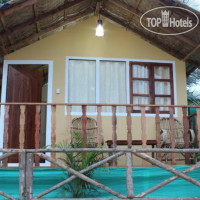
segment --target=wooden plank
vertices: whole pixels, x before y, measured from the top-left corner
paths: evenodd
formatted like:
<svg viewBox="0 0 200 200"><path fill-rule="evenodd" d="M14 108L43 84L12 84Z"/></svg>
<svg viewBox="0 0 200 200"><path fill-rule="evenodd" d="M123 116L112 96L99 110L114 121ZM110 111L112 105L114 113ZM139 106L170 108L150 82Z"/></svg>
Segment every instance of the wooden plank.
<svg viewBox="0 0 200 200"><path fill-rule="evenodd" d="M20 172L19 179L19 196L21 200L22 198L22 200L26 198L26 154L27 153L23 152L19 154L21 155L20 156L19 171L20 171L19 174Z"/></svg>
<svg viewBox="0 0 200 200"><path fill-rule="evenodd" d="M137 10L141 1L142 0L137 0L135 6L134 5L135 10Z"/></svg>
<svg viewBox="0 0 200 200"><path fill-rule="evenodd" d="M25 138L25 114L26 106L24 105L20 105L20 125L19 140L19 148L22 149L24 148Z"/></svg>
<svg viewBox="0 0 200 200"><path fill-rule="evenodd" d="M10 106L8 105L5 106L4 122L4 136L3 141L4 139L3 144L3 148L6 148L4 149L8 148L8 134L9 120L9 110ZM3 160L3 166L6 167L7 167L8 158L7 160L7 158Z"/></svg>
<svg viewBox="0 0 200 200"><path fill-rule="evenodd" d="M117 148L117 141L116 143L117 139L117 134L116 129L117 123L116 110L116 106L112 106L112 142L113 140L112 148ZM117 165L117 160L114 160L112 164L112 165L116 167Z"/></svg>
<svg viewBox="0 0 200 200"><path fill-rule="evenodd" d="M42 1L43 0L28 0L30 1L25 1L21 3L17 4L16 4L12 7L8 9L1 10L0 13L0 17L9 15L13 13L14 12L16 12L22 9L32 5L35 4L36 4Z"/></svg>
<svg viewBox="0 0 200 200"><path fill-rule="evenodd" d="M183 58L183 61L185 61L191 57L195 52L198 52L196 51L200 48L200 44L198 44L194 49Z"/></svg>
<svg viewBox="0 0 200 200"><path fill-rule="evenodd" d="M33 153L27 153L26 164L26 200L30 200L32 199L33 189Z"/></svg>
<svg viewBox="0 0 200 200"><path fill-rule="evenodd" d="M103 144L102 131L102 118L101 114L102 108L101 106L97 106L97 114L98 112L97 117L97 140L98 146L102 145Z"/></svg>
<svg viewBox="0 0 200 200"><path fill-rule="evenodd" d="M135 15L136 17L141 18L141 16L144 14L142 13L134 8L135 7L131 7L124 3L119 0L110 0L112 3L121 8ZM173 36L182 41L183 41L189 45L193 47L197 46L196 45L196 43L183 35L173 35ZM166 33L170 34L174 34L177 33L173 30L169 28L166 28L160 27L158 28L165 32ZM143 17L143 19L147 20L147 18Z"/></svg>
<svg viewBox="0 0 200 200"><path fill-rule="evenodd" d="M87 115L86 117L87 106L86 105L82 105L82 129L83 139L84 147L86 147L87 141L87 129L86 131L87 127Z"/></svg>
<svg viewBox="0 0 200 200"><path fill-rule="evenodd" d="M51 116L52 114L51 119L51 144L55 149L56 139L56 105L52 105L51 108ZM56 159L54 158L56 158L56 154L54 153L51 154L52 158ZM53 165L52 167L54 167Z"/></svg>
<svg viewBox="0 0 200 200"><path fill-rule="evenodd" d="M170 108L170 133L171 147L172 148L174 149L175 147L175 129L174 131L175 127L173 113L174 113L174 109L172 108ZM172 153L171 156L172 161L171 162L172 165L176 165L176 154L174 153Z"/></svg>
<svg viewBox="0 0 200 200"><path fill-rule="evenodd" d="M161 136L160 138L161 134L160 121L159 111L159 107L156 107L155 109L156 115L155 119L156 127L156 134L157 148L161 148ZM162 160L161 153L157 153L156 156L159 161L160 161Z"/></svg>
<svg viewBox="0 0 200 200"><path fill-rule="evenodd" d="M64 21L53 26L52 26L40 31L39 33L34 33L29 36L26 38L20 41L19 42L12 45L8 48L7 47L7 51L10 51L14 49L18 48L25 43L29 42L29 41L39 37L47 33L64 26L70 23L87 16L92 14L93 12L92 10L88 10L83 13L77 15L69 19L65 20Z"/></svg>
<svg viewBox="0 0 200 200"><path fill-rule="evenodd" d="M39 23L39 22L49 18L49 17L53 17L52 16L64 11L65 10L70 8L80 3L85 0L76 0L72 2L68 2L63 5L59 6L61 7L55 8L55 9L48 12L39 16L38 17L36 12L35 18L28 19L28 20L22 23L16 25L11 28L10 27L7 31L7 33L11 33L17 31L18 31L25 28L25 27L30 26L30 25ZM1 32L2 37L6 36L6 33L3 33ZM37 4L31 4L33 7ZM35 10L34 7L33 9ZM37 8L36 9L37 11Z"/></svg>
<svg viewBox="0 0 200 200"><path fill-rule="evenodd" d="M37 105L36 107L35 120L35 149L39 149L40 147L40 130L41 114L41 106ZM37 156L35 156L35 166L38 167L40 162L40 158Z"/></svg>
<svg viewBox="0 0 200 200"><path fill-rule="evenodd" d="M141 107L141 125L142 133L141 137L142 143L142 148L147 148L147 143L146 145L147 141L146 128L146 120L145 111L145 107ZM145 166L147 165L147 162L144 160L142 160L142 165Z"/></svg>
<svg viewBox="0 0 200 200"><path fill-rule="evenodd" d="M131 148L132 146L132 133L131 129L132 123L131 115L132 107L130 106L125 107L127 108L127 138L128 148Z"/></svg>
<svg viewBox="0 0 200 200"><path fill-rule="evenodd" d="M66 123L66 141L67 143L67 139L70 134L71 128L71 123L72 119L71 114L72 106L67 106L67 110Z"/></svg>
<svg viewBox="0 0 200 200"><path fill-rule="evenodd" d="M77 171L76 171L68 166L61 162L57 161L54 159L46 155L41 153L37 153L37 155L38 155L42 158L67 171L79 178L97 187L106 191L111 194L120 198L121 199L125 199L127 198L123 195L115 191L114 191L106 186L92 179Z"/></svg>
<svg viewBox="0 0 200 200"><path fill-rule="evenodd" d="M133 184L133 180L132 165L132 154L130 153L126 153L126 179L127 193L127 197L128 199L132 199L134 196Z"/></svg>
<svg viewBox="0 0 200 200"><path fill-rule="evenodd" d="M200 148L200 108L197 108L196 111L197 115L196 119L197 131L196 130L197 138L197 147Z"/></svg>
<svg viewBox="0 0 200 200"><path fill-rule="evenodd" d="M188 132L189 134L189 122L187 116L187 108L182 108L183 115L183 119L184 133L184 138L185 148L189 148L189 140L190 140L189 136ZM190 164L190 155L191 154L187 153L185 155L185 164Z"/></svg>
<svg viewBox="0 0 200 200"><path fill-rule="evenodd" d="M120 152L108 157L104 159L103 160L93 164L82 170L79 172L83 174L91 170L101 166L114 159L118 158L118 157L123 155L125 153ZM65 180L50 188L38 194L34 197L36 199L41 197L61 187L66 184L67 184L76 178L76 176L72 175L74 176L72 176Z"/></svg>

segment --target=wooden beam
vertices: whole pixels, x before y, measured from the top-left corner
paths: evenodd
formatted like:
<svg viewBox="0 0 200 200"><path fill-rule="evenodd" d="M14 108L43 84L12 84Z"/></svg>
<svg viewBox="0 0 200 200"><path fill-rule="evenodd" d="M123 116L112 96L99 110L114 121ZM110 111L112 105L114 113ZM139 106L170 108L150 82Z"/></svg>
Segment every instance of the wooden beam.
<svg viewBox="0 0 200 200"><path fill-rule="evenodd" d="M151 43L155 45L166 52L167 52L175 57L179 59L181 59L185 56L183 54L177 51L173 50L172 49L170 46L165 45L153 38L143 32L133 28L129 26L126 26L123 22L122 23L119 19L115 18L106 12L105 11L101 11L100 14L105 17L120 25L129 30L135 33L142 38L149 41Z"/></svg>
<svg viewBox="0 0 200 200"><path fill-rule="evenodd" d="M8 30L4 17L1 17L1 21L4 29L6 33L8 39L11 45L13 44L12 37L8 34Z"/></svg>
<svg viewBox="0 0 200 200"><path fill-rule="evenodd" d="M137 0L136 4L135 4L134 8L137 10L141 1L142 0Z"/></svg>
<svg viewBox="0 0 200 200"><path fill-rule="evenodd" d="M99 16L99 13L102 2L97 2L95 10L95 15L98 16Z"/></svg>
<svg viewBox="0 0 200 200"><path fill-rule="evenodd" d="M131 7L124 3L118 0L110 0L111 2L117 6L126 10L133 14L139 18L144 14L140 12L133 7ZM195 45L197 44L193 41L189 39L183 35L172 35L175 37L183 41L189 45L193 47L197 46ZM159 27L159 29L163 30L165 33L170 34L175 34L176 32L169 28L167 28ZM143 19L147 20L146 19L145 16Z"/></svg>
<svg viewBox="0 0 200 200"><path fill-rule="evenodd" d="M40 2L44 0L27 0L29 1L25 1L21 3L17 4L14 6L8 9L0 11L0 17L4 17L9 15L22 9L32 5L35 4L39 3Z"/></svg>
<svg viewBox="0 0 200 200"><path fill-rule="evenodd" d="M47 28L43 30L38 33L35 33L24 39L17 43L13 45L8 48L8 51L10 51L16 48L18 48L25 43L31 41L29 40L33 40L33 39L43 35L56 29L66 25L69 24L69 23L82 18L87 16L93 13L93 11L91 10L87 10L87 11L83 13L71 18L71 19L64 20L64 21L51 27Z"/></svg>
<svg viewBox="0 0 200 200"><path fill-rule="evenodd" d="M2 37L0 35L1 50L2 48L3 54L7 54L8 53L6 48Z"/></svg>
<svg viewBox="0 0 200 200"><path fill-rule="evenodd" d="M200 47L200 42L192 51L183 58L183 61L185 61L193 55Z"/></svg>
<svg viewBox="0 0 200 200"><path fill-rule="evenodd" d="M38 17L38 9L36 4L33 5L33 10L36 23L36 29L38 34L40 31L40 23L41 22L37 21ZM42 38L38 37L39 40Z"/></svg>
<svg viewBox="0 0 200 200"><path fill-rule="evenodd" d="M14 26L8 30L6 31L9 33L12 33L16 31L20 31L19 30L24 28L30 25L35 24L42 20L49 18L49 17L64 11L65 10L78 4L84 1L85 0L76 0L72 2L69 2L59 7L44 14L39 16L35 19L34 17L34 19L30 19L25 22L22 23L15 26ZM4 36L8 33L3 32L0 33L3 37Z"/></svg>

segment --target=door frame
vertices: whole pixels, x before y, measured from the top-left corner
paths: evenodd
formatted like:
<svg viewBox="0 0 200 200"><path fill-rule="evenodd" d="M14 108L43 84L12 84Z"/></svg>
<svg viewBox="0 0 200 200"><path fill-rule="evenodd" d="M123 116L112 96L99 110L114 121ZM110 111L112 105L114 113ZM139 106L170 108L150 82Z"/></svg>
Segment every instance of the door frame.
<svg viewBox="0 0 200 200"><path fill-rule="evenodd" d="M7 102L6 101L7 82L8 74L8 66L11 65L30 65L41 64L48 65L48 80L47 99L47 103L52 103L53 77L53 61L49 60L5 60L3 66L2 88L1 101L3 103ZM46 146L50 146L51 144L51 106L47 106L46 128ZM1 110L0 129L0 148L3 148L3 144L4 126L4 122L5 106L1 106ZM50 166L50 164L49 162L45 160L45 163L41 163L40 166ZM8 166L18 166L18 163L8 163ZM47 155L50 155L50 153L47 153Z"/></svg>

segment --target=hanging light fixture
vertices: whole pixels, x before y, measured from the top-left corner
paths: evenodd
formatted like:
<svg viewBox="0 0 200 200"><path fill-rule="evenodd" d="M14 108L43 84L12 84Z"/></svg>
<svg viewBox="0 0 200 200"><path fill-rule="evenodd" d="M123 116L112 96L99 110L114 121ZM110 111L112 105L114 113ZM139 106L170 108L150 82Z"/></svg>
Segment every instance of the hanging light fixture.
<svg viewBox="0 0 200 200"><path fill-rule="evenodd" d="M104 35L103 23L104 22L100 19L97 20L96 34L97 37L103 37Z"/></svg>

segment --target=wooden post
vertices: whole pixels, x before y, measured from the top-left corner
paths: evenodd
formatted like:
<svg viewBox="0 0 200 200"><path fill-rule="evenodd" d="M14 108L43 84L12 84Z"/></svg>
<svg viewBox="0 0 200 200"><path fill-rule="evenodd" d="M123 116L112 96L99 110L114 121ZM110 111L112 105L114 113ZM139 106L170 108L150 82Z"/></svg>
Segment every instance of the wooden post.
<svg viewBox="0 0 200 200"><path fill-rule="evenodd" d="M20 158L19 169L20 173L19 177L20 175L19 180L19 189L20 195L19 193L20 200L26 200L26 154L27 153L23 152L21 153L20 154Z"/></svg>
<svg viewBox="0 0 200 200"><path fill-rule="evenodd" d="M116 110L116 106L112 106L112 142L113 140L112 148L116 148L117 146L117 136L116 129L117 123ZM114 160L112 164L116 167L117 165L117 160Z"/></svg>
<svg viewBox="0 0 200 200"><path fill-rule="evenodd" d="M156 126L156 134L157 148L161 148L161 139L160 135L161 137L160 133L161 135L160 120L159 111L159 107L157 107L155 108L156 116L155 120ZM157 153L156 156L159 161L163 160L162 159L161 153Z"/></svg>
<svg viewBox="0 0 200 200"><path fill-rule="evenodd" d="M40 105L36 105L35 121L35 149L39 149L40 147L40 123L41 119L40 115L41 113L41 109ZM38 168L40 161L40 160L39 156L36 155L35 158L35 166L37 166Z"/></svg>
<svg viewBox="0 0 200 200"><path fill-rule="evenodd" d="M174 108L170 108L170 134L171 132L170 136L171 144L171 148L173 148L174 150L175 146L175 129L174 125L175 127L173 114L174 112ZM171 156L172 161L171 162L172 165L176 165L176 154L174 153L172 153Z"/></svg>
<svg viewBox="0 0 200 200"><path fill-rule="evenodd" d="M27 200L31 200L32 199L33 189L33 153L27 153L26 164L26 184Z"/></svg>
<svg viewBox="0 0 200 200"><path fill-rule="evenodd" d="M9 107L10 109L9 105L5 105L5 109L4 122L4 137L3 146L5 149L8 148L8 133L9 119ZM3 167L7 167L8 158L7 160L7 158L3 160Z"/></svg>
<svg viewBox="0 0 200 200"><path fill-rule="evenodd" d="M66 125L66 143L67 141L68 135L70 135L71 127L71 111L72 107L71 106L67 106L67 110Z"/></svg>
<svg viewBox="0 0 200 200"><path fill-rule="evenodd" d="M189 132L189 122L187 116L187 108L182 108L183 114L183 118L184 134L184 138L185 148L189 148L189 140L190 140L188 132ZM185 164L190 164L190 155L191 154L187 153L185 155Z"/></svg>
<svg viewBox="0 0 200 200"><path fill-rule="evenodd" d="M196 127L197 132L196 130L197 136L197 145L199 149L200 147L200 108L197 108L196 110L197 114L196 121L197 129Z"/></svg>
<svg viewBox="0 0 200 200"><path fill-rule="evenodd" d="M146 141L147 143L146 128L146 120L145 111L145 107L141 107L141 125L142 133L141 137L142 141L142 148L146 148L147 146ZM147 162L144 160L142 160L142 165L145 166L147 165Z"/></svg>
<svg viewBox="0 0 200 200"><path fill-rule="evenodd" d="M133 199L132 198L134 197L133 184L133 180L132 176L133 178L132 169L132 154L130 153L126 153L126 177L127 193L127 198Z"/></svg>
<svg viewBox="0 0 200 200"><path fill-rule="evenodd" d="M126 109L127 107L127 140L128 148L132 148L132 134L131 127L132 123L131 116L131 110L132 110L131 106L127 106Z"/></svg>
<svg viewBox="0 0 200 200"><path fill-rule="evenodd" d="M51 119L51 144L54 148L55 147L56 141L56 105L52 105L51 108L52 113L50 114L52 114ZM56 154L54 153L51 154L52 158L56 159L54 158L56 158ZM52 167L54 167L53 164Z"/></svg>
<svg viewBox="0 0 200 200"><path fill-rule="evenodd" d="M102 106L97 106L97 114L98 112L97 119L97 140L98 146L102 145L103 141L102 136L102 119L101 114Z"/></svg>
<svg viewBox="0 0 200 200"><path fill-rule="evenodd" d="M20 105L20 125L19 140L19 148L22 149L24 148L25 136L25 114L26 106L24 105Z"/></svg>
<svg viewBox="0 0 200 200"><path fill-rule="evenodd" d="M82 127L83 141L84 147L86 147L87 141L87 130L86 132L87 126L87 115L86 117L87 106L86 105L82 105Z"/></svg>

